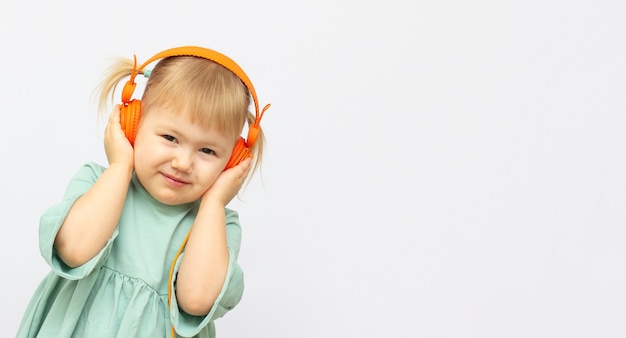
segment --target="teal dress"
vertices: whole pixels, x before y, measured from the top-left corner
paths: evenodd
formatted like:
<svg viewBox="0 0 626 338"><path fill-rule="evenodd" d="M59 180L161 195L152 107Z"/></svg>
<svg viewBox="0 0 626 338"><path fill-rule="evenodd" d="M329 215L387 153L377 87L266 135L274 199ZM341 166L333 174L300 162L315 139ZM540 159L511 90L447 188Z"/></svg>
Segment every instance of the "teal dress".
<svg viewBox="0 0 626 338"><path fill-rule="evenodd" d="M214 321L236 306L240 301L244 288L243 273L237 262L241 238L241 231L237 212L225 208L227 236L230 258L227 274L223 288L209 313L204 316L192 316L179 309L175 298L175 278L172 282L174 293L170 307L167 300L169 273L172 262L192 225L198 210L199 202L174 206L165 205L152 198L133 175L119 224L105 247L90 261L76 268L71 268L63 263L53 248L55 236L73 204L79 197L86 193L106 168L94 163L86 163L73 177L61 202L51 207L41 216L39 228L39 245L42 256L52 269L38 287L26 310L17 333L17 337L81 337L155 338L171 336L171 324L175 326L177 337L215 337ZM184 251L178 258L175 268L175 274L184 255Z"/></svg>

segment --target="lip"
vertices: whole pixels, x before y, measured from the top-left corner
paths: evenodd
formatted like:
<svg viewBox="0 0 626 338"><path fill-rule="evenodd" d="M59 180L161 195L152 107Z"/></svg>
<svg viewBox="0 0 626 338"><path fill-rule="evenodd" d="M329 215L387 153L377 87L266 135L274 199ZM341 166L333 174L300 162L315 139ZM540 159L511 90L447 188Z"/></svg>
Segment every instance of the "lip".
<svg viewBox="0 0 626 338"><path fill-rule="evenodd" d="M174 176L163 173L161 173L162 177L163 177L165 182L170 186L174 187L175 188L180 188L187 185L189 183Z"/></svg>

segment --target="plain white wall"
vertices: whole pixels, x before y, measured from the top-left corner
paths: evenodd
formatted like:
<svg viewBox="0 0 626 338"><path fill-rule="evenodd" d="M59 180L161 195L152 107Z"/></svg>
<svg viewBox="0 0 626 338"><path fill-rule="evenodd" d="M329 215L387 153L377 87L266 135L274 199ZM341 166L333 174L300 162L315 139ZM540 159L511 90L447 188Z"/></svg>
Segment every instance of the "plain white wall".
<svg viewBox="0 0 626 338"><path fill-rule="evenodd" d="M148 1L62 2L2 0L0 11L2 133L0 175L3 193L0 250L5 262L1 287L8 297L2 320L4 332L14 332L33 290L48 270L37 250L38 215L60 198L71 175L87 160L106 164L93 92L110 57L137 55L141 61L166 48L190 44L216 49L232 57L245 69L255 85L262 105L273 103L262 123L269 139L263 171L233 206L240 211L244 230L240 262L245 271L247 287L241 305L216 323L219 337L325 338L329 337L626 337L626 254L625 241L626 167L626 61L624 1L611 1L404 1L367 2L342 0L306 2L285 1Z"/></svg>

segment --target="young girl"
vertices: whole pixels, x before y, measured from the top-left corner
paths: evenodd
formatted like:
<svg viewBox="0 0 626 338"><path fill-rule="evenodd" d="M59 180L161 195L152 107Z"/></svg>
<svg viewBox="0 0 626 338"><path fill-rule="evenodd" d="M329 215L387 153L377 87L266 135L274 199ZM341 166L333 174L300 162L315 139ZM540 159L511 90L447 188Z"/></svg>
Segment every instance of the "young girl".
<svg viewBox="0 0 626 338"><path fill-rule="evenodd" d="M92 162L81 167L70 182L63 199L41 215L39 230L41 254L52 270L37 289L25 312L16 337L215 337L214 321L236 306L243 294L243 273L237 262L240 247L241 231L237 213L225 207L237 194L248 176L260 162L263 137L259 122L267 106L260 113L255 90L245 73L229 57L201 47L188 46L163 51L139 66L130 60L120 60L111 70L110 76L103 81L99 107L104 108L120 81L130 75L122 94L122 104L115 106L105 129L104 143L109 166L105 167ZM131 99L137 74L150 75L141 101ZM239 137L247 124L249 131L247 139ZM151 72L144 68L155 60L159 60ZM256 113L249 113L252 98Z"/></svg>

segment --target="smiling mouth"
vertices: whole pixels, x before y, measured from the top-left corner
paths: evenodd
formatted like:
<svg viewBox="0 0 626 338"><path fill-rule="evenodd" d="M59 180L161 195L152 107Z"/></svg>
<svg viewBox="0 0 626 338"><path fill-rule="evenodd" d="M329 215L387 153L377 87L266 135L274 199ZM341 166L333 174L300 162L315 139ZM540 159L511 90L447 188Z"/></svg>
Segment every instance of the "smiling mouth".
<svg viewBox="0 0 626 338"><path fill-rule="evenodd" d="M161 174L167 184L173 187L180 188L190 183L181 180L173 176L162 173L163 174Z"/></svg>

